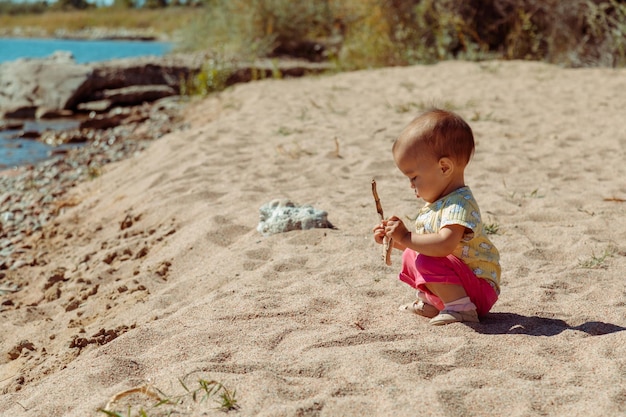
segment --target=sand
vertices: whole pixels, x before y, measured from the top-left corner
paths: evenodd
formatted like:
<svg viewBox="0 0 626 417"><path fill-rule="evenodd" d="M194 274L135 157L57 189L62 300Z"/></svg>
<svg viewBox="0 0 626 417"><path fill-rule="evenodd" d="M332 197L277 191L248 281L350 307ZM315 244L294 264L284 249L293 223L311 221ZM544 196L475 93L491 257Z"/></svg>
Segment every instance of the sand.
<svg viewBox="0 0 626 417"><path fill-rule="evenodd" d="M63 214L23 248L38 253L38 264L8 272L2 281L20 284L21 291L3 296L0 327L0 416L97 416L103 407L129 415L222 415L224 388L237 402L236 416L626 416L626 177L626 69L565 69L540 63L495 61L482 63L446 62L431 66L379 69L300 79L268 80L242 85L190 105L186 113L190 128L161 138L139 155L105 167L103 174L71 191L79 205L64 208ZM478 149L465 174L503 258L502 294L491 313L479 323L432 327L425 318L397 311L399 305L413 300L414 291L397 279L401 252L392 254L393 266L385 266L370 231L378 221L369 183L375 177L385 215L412 216L421 204L391 160L390 146L398 132L422 109L433 104L446 107L464 116L474 129ZM315 229L262 236L257 230L260 206L279 197L327 211L335 229ZM186 393L181 381L193 392L201 381L214 381L224 387L205 401ZM153 409L158 398L171 400Z"/></svg>

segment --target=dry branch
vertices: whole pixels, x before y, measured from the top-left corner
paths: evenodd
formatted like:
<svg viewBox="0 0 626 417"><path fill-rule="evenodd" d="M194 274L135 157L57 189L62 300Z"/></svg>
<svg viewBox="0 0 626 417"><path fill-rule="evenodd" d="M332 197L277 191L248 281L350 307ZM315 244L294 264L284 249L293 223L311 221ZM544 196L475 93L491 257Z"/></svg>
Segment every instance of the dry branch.
<svg viewBox="0 0 626 417"><path fill-rule="evenodd" d="M391 265L391 254L393 247L393 243L391 238L385 236L383 239L383 259L387 265ZM371 186L372 184L372 192L375 202L377 211L380 217L381 221L385 220L383 211L377 191L375 179L372 179Z"/></svg>

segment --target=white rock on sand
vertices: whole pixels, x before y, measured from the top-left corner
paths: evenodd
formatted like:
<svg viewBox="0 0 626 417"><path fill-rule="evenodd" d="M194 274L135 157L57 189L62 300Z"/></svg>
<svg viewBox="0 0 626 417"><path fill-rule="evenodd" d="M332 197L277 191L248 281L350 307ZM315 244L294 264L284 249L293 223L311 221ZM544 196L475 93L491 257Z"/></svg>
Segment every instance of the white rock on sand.
<svg viewBox="0 0 626 417"><path fill-rule="evenodd" d="M27 250L39 251L39 265L8 272L5 280L21 284L21 291L4 295L0 323L0 416L62 415L67 416L105 415L96 410L107 405L124 415L144 408L149 415L223 415L213 400L194 404L178 380L195 390L199 379L218 381L235 394L241 416L614 416L626 414L626 310L624 275L626 268L626 190L625 69L565 69L533 62L446 62L431 66L381 69L301 79L269 80L238 86L194 105L187 113L192 129L168 135L137 157L109 166L101 177L77 187L73 197L80 200L41 235L34 235ZM374 176L386 215L412 216L419 207L407 182L393 164L389 147L400 130L420 109L431 104L446 106L463 115L474 128L478 149L465 177L477 198L502 255L503 281L501 298L490 315L477 325L454 324L436 328L420 317L397 312L398 305L412 300L413 291L397 279L399 252L392 267L384 266L370 230L378 221L369 185ZM256 230L259 206L275 198L286 198L327 211L336 229L293 231L264 237ZM150 408L162 393L186 402Z"/></svg>

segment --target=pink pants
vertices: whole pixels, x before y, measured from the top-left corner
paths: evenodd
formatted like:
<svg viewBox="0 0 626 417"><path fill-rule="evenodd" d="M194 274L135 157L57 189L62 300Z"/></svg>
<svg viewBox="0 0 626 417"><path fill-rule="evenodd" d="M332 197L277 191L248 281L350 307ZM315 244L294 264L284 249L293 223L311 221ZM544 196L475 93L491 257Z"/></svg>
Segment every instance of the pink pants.
<svg viewBox="0 0 626 417"><path fill-rule="evenodd" d="M425 284L432 283L462 285L469 298L477 307L478 316L488 313L499 297L491 284L485 279L478 278L466 264L452 254L445 257L432 257L416 253L414 250L406 249L402 257L402 269L398 278L412 287L422 291L425 295L428 303L441 310L445 307L441 299L428 290Z"/></svg>

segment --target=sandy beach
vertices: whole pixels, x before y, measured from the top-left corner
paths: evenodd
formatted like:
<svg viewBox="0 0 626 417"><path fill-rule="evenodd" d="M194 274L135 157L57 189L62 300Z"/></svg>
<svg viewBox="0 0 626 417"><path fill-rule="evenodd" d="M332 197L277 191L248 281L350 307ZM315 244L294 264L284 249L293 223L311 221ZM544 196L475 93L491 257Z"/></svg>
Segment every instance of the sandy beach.
<svg viewBox="0 0 626 417"><path fill-rule="evenodd" d="M33 265L0 272L0 285L18 285L19 291L0 295L0 416L104 416L101 408L127 415L220 416L224 395L234 397L239 408L228 413L237 416L626 416L626 251L626 69L565 69L541 63L492 61L480 63L453 62L241 84L188 106L185 116L190 128L164 136L136 155L103 168L102 175L73 188L57 219L21 243L21 250L36 256ZM397 133L418 113L434 104L460 113L473 127L478 149L465 174L502 256L502 293L492 312L479 323L430 327L427 319L398 311L398 305L414 300L414 291L397 279L401 252L394 252L391 266L385 265L370 232L378 220L369 182L375 177L386 216L413 217L420 206L403 174L394 166L390 150ZM334 229L299 230L264 236L257 231L260 206L274 199L287 199L326 211ZM200 381L217 381L215 394L205 401L186 392L197 389Z"/></svg>

